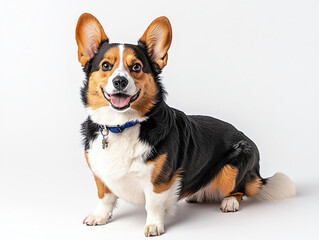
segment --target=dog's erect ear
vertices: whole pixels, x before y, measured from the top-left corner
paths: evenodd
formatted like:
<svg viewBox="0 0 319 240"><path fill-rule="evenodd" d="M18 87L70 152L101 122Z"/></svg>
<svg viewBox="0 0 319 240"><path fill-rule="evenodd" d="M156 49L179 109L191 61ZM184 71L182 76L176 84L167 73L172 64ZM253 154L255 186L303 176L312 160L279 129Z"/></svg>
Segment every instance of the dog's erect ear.
<svg viewBox="0 0 319 240"><path fill-rule="evenodd" d="M143 35L139 40L140 41L145 43L147 47L148 53L152 61L158 64L161 69L162 69L166 66L168 58L167 52L171 44L172 36L172 32L171 25L167 17L162 16L154 20L149 26L146 30Z"/></svg>
<svg viewBox="0 0 319 240"><path fill-rule="evenodd" d="M102 41L106 41L108 39L101 25L97 19L92 15L88 13L85 13L80 16L76 28L76 40L78 47L78 59L83 67L96 53L98 48Z"/></svg>

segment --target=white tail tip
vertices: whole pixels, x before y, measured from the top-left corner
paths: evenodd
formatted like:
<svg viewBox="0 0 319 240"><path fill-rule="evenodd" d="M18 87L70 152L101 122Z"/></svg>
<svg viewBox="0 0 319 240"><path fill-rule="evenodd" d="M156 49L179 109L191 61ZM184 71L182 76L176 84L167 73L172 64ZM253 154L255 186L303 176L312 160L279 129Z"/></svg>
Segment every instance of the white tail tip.
<svg viewBox="0 0 319 240"><path fill-rule="evenodd" d="M267 179L267 184L263 185L260 191L254 198L261 200L280 200L290 198L294 196L296 192L294 184L290 178L286 175L282 173L276 173L275 175Z"/></svg>

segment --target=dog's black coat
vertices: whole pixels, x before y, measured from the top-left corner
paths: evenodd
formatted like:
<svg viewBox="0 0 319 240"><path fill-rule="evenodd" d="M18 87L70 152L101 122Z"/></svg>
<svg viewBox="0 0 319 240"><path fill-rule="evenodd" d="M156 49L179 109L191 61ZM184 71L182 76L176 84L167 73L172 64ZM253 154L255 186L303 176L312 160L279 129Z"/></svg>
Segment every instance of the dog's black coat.
<svg viewBox="0 0 319 240"><path fill-rule="evenodd" d="M236 186L232 193L239 192L244 193L246 181L251 180L257 177L261 178L259 172L259 153L255 144L247 137L230 124L214 118L206 116L187 116L183 112L169 107L164 101L165 95L165 91L159 78L161 71L157 64L151 61L147 53L145 43L139 41L138 45L125 44L125 48L130 48L134 50L135 54L143 63L143 71L147 73L151 73L157 85L157 90L156 103L147 115L148 119L140 123L140 140L145 142L153 147L153 151L146 161L153 161L158 156L162 154L167 154L167 159L164 164L161 172L156 180L156 184L166 183L169 182L173 175L178 172L181 177L181 184L180 195L182 196L191 194L196 192L213 180L214 178L226 164L230 164L238 169L236 182ZM119 44L110 44L104 41L100 46L96 55L85 65L84 70L86 74L86 80L81 91L82 100L85 105L87 104L87 97L88 79L92 72L97 71L106 51ZM99 133L98 125L94 123L89 117L82 125L82 133L84 137L84 142L85 150L90 149L90 142L96 138ZM266 184L266 179L263 179L263 183Z"/></svg>
<svg viewBox="0 0 319 240"><path fill-rule="evenodd" d="M226 164L230 164L238 169L238 173L236 181L236 187L233 192L244 192L245 184L248 178L253 179L260 176L259 171L259 155L258 150L254 143L241 132L229 124L214 118L206 116L188 116L178 110L171 108L164 102L160 102L152 110L147 121L141 123L140 139L154 147L153 155L149 157L147 161L151 161L161 154L167 153L167 161L165 162L161 173L156 181L158 184L169 181L174 174L180 169L181 170L182 182L180 194L185 195L196 192L213 180L213 179Z"/></svg>

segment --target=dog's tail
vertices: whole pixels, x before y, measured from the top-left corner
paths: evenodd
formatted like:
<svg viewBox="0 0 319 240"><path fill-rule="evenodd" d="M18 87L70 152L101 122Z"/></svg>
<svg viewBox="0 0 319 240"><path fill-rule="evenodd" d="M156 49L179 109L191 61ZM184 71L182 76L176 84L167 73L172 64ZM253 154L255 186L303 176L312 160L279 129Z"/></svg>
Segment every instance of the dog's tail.
<svg viewBox="0 0 319 240"><path fill-rule="evenodd" d="M282 173L277 173L274 175L266 179L263 179L263 184L258 194L253 197L260 200L280 200L290 198L294 196L296 192L294 184L290 178L286 175Z"/></svg>

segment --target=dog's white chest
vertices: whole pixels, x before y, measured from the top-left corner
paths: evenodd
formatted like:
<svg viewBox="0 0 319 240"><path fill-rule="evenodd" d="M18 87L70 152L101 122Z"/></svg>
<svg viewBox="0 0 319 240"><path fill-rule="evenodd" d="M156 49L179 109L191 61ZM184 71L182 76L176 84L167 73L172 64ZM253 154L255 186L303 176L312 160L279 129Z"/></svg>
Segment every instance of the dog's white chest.
<svg viewBox="0 0 319 240"><path fill-rule="evenodd" d="M151 151L151 147L145 143L138 140L140 126L135 126L125 130L124 132L119 134L109 133L108 140L108 145L106 149L102 149L102 138L101 134L92 142L91 147L88 151L88 157L91 169L95 175L99 177L112 192L120 198L136 204L142 204L145 202L144 191L145 187L150 184L151 175L153 166L151 165L146 165L143 161Z"/></svg>

